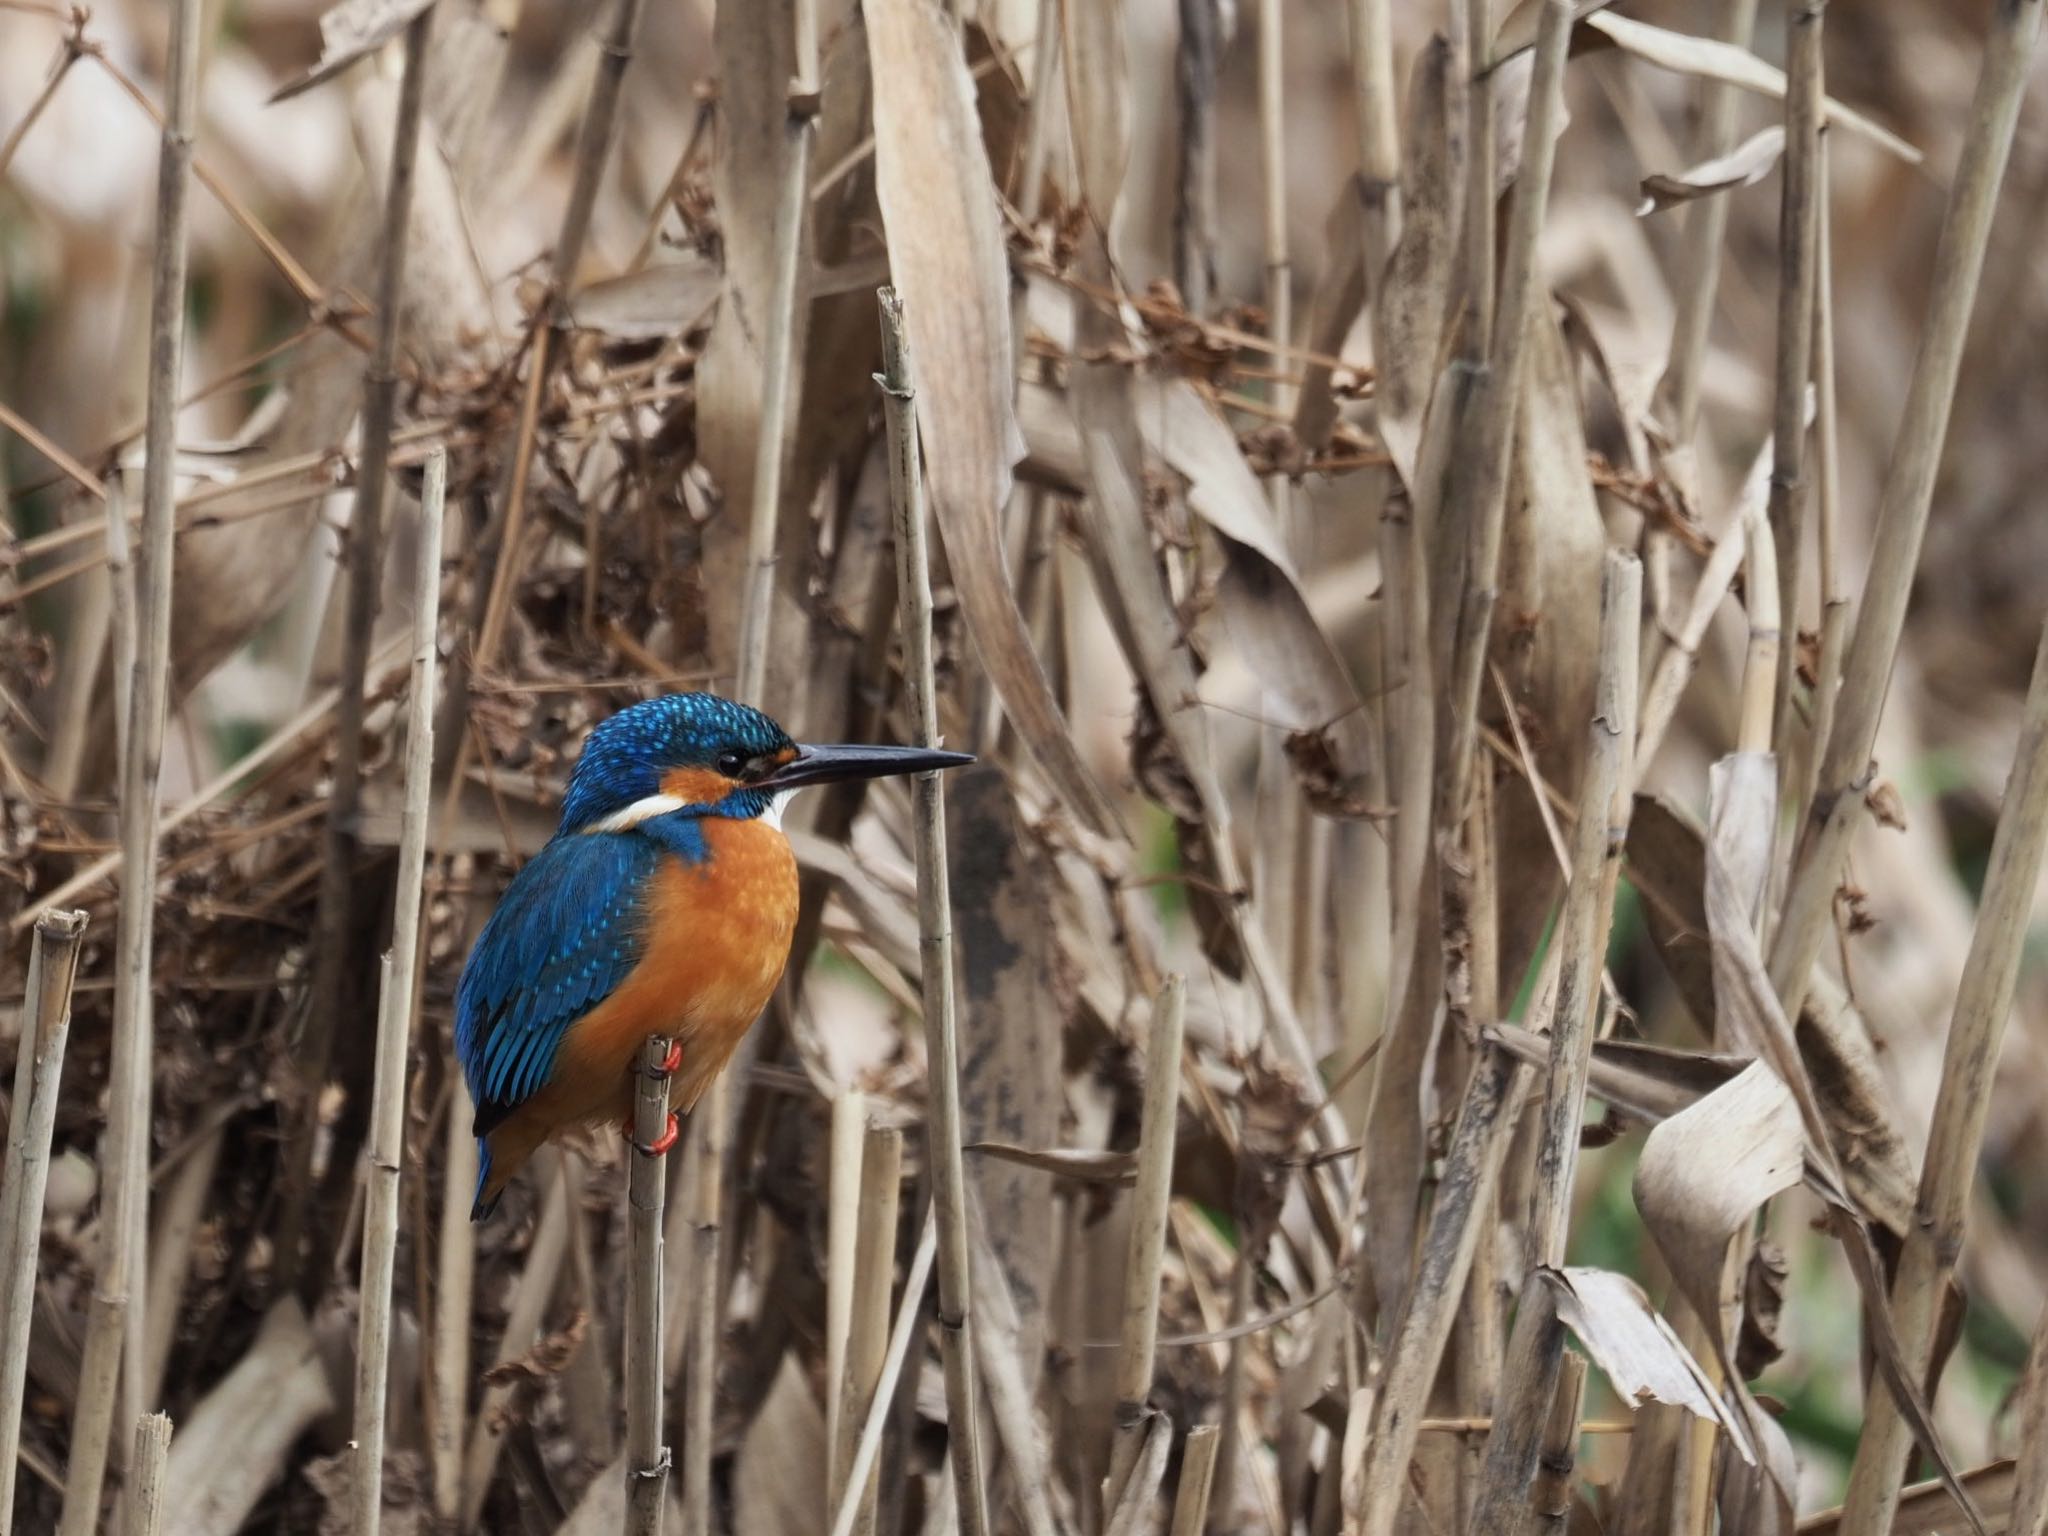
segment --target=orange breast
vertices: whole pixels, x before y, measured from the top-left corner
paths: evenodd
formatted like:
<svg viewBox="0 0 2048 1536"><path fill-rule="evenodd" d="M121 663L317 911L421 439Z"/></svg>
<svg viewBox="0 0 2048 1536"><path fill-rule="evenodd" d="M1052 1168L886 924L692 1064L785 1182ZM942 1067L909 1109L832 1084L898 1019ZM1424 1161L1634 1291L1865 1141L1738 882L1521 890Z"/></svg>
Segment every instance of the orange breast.
<svg viewBox="0 0 2048 1536"><path fill-rule="evenodd" d="M649 1035L670 1034L683 1044L683 1062L671 1085L672 1104L690 1108L724 1065L770 997L787 961L798 905L797 867L787 841L776 827L757 820L706 817L703 825L710 856L699 864L664 857L648 894L648 928L642 961L613 995L569 1030L557 1058L555 1081L565 1089L577 1083L578 1117L622 1115L630 1102L631 1068Z"/></svg>

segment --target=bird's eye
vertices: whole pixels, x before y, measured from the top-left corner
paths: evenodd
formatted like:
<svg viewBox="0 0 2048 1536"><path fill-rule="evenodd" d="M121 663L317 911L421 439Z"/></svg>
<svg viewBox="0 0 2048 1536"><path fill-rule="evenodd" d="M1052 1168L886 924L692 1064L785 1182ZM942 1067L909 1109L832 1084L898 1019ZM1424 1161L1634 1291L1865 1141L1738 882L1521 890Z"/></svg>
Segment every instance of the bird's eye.
<svg viewBox="0 0 2048 1536"><path fill-rule="evenodd" d="M740 778L748 760L738 751L729 749L720 753L717 758L715 766L722 775L729 778Z"/></svg>

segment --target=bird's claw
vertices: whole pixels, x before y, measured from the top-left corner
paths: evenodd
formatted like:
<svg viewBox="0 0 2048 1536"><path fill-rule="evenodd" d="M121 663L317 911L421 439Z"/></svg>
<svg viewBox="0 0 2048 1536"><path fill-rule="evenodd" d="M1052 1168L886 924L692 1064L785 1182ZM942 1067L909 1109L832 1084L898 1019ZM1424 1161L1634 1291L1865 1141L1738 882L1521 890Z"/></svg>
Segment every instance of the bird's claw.
<svg viewBox="0 0 2048 1536"><path fill-rule="evenodd" d="M635 1150L645 1156L654 1157L665 1155L674 1147L679 1139L680 1131L678 1115L672 1111L668 1115L666 1130L651 1144L641 1142L634 1138L630 1127L626 1128L628 1139Z"/></svg>
<svg viewBox="0 0 2048 1536"><path fill-rule="evenodd" d="M668 1045L666 1054L661 1064L654 1074L657 1078L666 1078L679 1069L682 1064L684 1053L681 1041L672 1039Z"/></svg>

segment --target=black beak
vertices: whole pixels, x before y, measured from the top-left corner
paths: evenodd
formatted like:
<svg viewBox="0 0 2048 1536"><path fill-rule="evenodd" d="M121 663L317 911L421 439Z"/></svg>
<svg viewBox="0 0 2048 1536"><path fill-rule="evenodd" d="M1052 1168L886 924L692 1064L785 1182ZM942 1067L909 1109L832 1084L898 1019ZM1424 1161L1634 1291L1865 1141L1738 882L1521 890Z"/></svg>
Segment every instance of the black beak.
<svg viewBox="0 0 2048 1536"><path fill-rule="evenodd" d="M869 779L949 769L974 762L973 755L934 749L870 745L800 745L796 757L753 787L778 791L831 782Z"/></svg>

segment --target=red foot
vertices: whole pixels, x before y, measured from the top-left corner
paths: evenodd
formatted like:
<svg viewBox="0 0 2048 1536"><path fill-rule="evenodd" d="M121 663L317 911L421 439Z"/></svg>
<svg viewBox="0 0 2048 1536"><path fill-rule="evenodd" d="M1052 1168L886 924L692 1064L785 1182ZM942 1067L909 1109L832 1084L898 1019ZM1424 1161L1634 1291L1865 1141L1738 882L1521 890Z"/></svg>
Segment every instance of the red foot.
<svg viewBox="0 0 2048 1536"><path fill-rule="evenodd" d="M684 1052L682 1043L678 1040L671 1040L664 1059L655 1075L664 1078L674 1073L682 1065Z"/></svg>
<svg viewBox="0 0 2048 1536"><path fill-rule="evenodd" d="M680 1136L679 1118L673 1110L668 1116L666 1130L651 1144L644 1144L632 1139L631 1128L627 1129L628 1138L637 1152L650 1157L666 1155L676 1144Z"/></svg>

